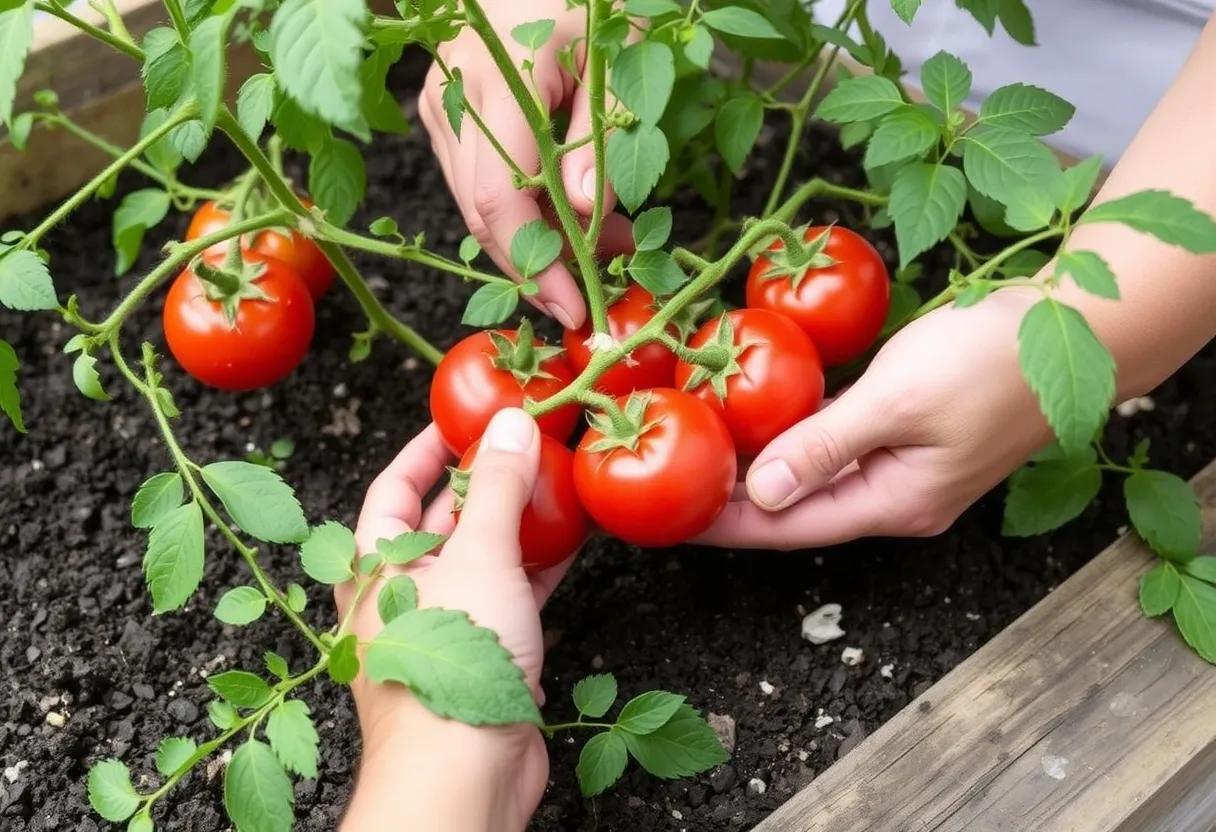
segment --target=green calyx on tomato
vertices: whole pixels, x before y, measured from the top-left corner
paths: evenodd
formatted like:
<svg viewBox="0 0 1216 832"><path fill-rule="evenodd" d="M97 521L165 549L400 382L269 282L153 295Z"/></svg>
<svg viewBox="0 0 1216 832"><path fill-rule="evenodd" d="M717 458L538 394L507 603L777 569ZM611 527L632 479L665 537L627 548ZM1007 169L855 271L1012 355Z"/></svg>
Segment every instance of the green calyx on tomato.
<svg viewBox="0 0 1216 832"><path fill-rule="evenodd" d="M543 365L548 361L562 354L564 350L560 346L536 345L532 324L526 317L521 321L514 342L502 332L495 330L488 333L496 353L490 357L493 368L511 373L521 386L535 379L556 379L554 375L544 369Z"/></svg>
<svg viewBox="0 0 1216 832"><path fill-rule="evenodd" d="M699 329L702 322L712 314L720 314L723 310L721 299L715 296L710 296L693 301L681 309L674 315L669 323L678 333L680 341L684 341Z"/></svg>
<svg viewBox="0 0 1216 832"><path fill-rule="evenodd" d="M228 261L221 263L209 263L206 257L200 257L192 267L192 271L199 279L207 299L218 304L230 326L235 328L241 302L247 300L265 301L269 297L257 283L267 269L265 262L253 262L241 259L235 267Z"/></svg>
<svg viewBox="0 0 1216 832"><path fill-rule="evenodd" d="M716 332L710 344L690 351L684 360L696 366L682 388L685 392L691 392L708 382L719 401L725 401L727 394L727 385L728 379L743 372L738 359L755 344L748 342L736 344L734 326L729 316L724 315L719 319Z"/></svg>
<svg viewBox="0 0 1216 832"><path fill-rule="evenodd" d="M603 409L599 411L588 411L588 421L592 429L598 432L601 437L588 445L585 450L589 453L601 453L619 448L635 451L642 437L657 424L657 420L647 422L645 418L651 399L650 391L641 391L630 394L622 409L614 402L606 402Z"/></svg>
<svg viewBox="0 0 1216 832"><path fill-rule="evenodd" d="M803 245L800 252L792 251L784 245L768 254L769 266L760 276L760 280L790 278L796 290L812 269L826 268L835 265L838 261L825 251L832 232L832 226L827 226L823 231ZM795 235L802 236L806 233L806 225L793 230Z"/></svg>
<svg viewBox="0 0 1216 832"><path fill-rule="evenodd" d="M467 495L472 471L471 468L465 468L457 466L446 466L449 474L449 481L448 485L454 496L452 512L457 513L463 509Z"/></svg>

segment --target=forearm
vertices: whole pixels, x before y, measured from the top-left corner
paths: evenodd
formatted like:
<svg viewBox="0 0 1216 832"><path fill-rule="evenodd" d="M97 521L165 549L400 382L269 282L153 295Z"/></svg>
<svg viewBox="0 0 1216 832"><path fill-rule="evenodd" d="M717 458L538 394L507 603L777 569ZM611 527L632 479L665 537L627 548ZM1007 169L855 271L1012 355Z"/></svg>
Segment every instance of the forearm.
<svg viewBox="0 0 1216 832"><path fill-rule="evenodd" d="M1082 225L1072 234L1069 250L1092 250L1104 257L1118 278L1122 300L1104 300L1068 284L1059 291L1060 298L1080 308L1115 358L1118 368L1118 394L1120 398L1141 394L1159 384L1216 334L1216 255L1194 255L1118 224ZM1216 76L1216 21L1213 17L1179 77L1151 115L1112 172L1096 199L1098 203L1144 189L1165 189L1190 200L1203 211L1216 215L1216 106L1212 101L1211 82Z"/></svg>

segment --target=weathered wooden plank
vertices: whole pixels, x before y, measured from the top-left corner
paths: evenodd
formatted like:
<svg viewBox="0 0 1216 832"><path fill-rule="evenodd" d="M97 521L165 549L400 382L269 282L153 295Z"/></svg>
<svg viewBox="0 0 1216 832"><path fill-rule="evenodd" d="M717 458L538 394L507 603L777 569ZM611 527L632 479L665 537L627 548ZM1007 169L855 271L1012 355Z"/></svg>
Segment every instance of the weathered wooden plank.
<svg viewBox="0 0 1216 832"><path fill-rule="evenodd" d="M1049 830L1053 832L1210 832L1216 828L1216 670L1190 652L1167 621L1143 619L1135 602L1139 577L1153 556L1133 534L1124 536L893 718L756 828L760 832L955 832ZM1216 465L1213 461L1193 481L1204 507L1206 548L1216 544Z"/></svg>

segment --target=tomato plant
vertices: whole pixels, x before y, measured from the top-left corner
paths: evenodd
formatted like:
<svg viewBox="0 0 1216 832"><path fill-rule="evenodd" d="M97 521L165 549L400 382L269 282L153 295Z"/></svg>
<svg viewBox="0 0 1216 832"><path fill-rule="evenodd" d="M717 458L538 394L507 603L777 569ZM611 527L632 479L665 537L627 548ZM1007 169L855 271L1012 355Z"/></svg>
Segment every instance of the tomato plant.
<svg viewBox="0 0 1216 832"><path fill-rule="evenodd" d="M689 341L687 345L704 364L681 361L675 369L676 384L709 404L722 414L738 453L743 456L755 456L780 434L817 410L822 399L824 387L823 369L815 346L796 324L782 315L762 309L741 309L705 324Z"/></svg>
<svg viewBox="0 0 1216 832"><path fill-rule="evenodd" d="M672 389L653 389L617 399L614 405L605 403L612 415L598 415L575 452L574 477L579 497L595 521L612 535L642 546L669 546L690 539L708 528L727 503L732 492L737 471L734 448L726 426L711 407L690 394Z"/></svg>
<svg viewBox="0 0 1216 832"><path fill-rule="evenodd" d="M191 375L203 383L220 389L236 391L257 389L282 380L298 366L308 350L314 332L314 312L311 294L293 269L275 259L247 251L238 276L230 275L233 285L224 288L199 277L198 269L219 268L216 258L182 272L168 290L162 316L166 343L177 362Z"/></svg>
<svg viewBox="0 0 1216 832"><path fill-rule="evenodd" d="M636 390L672 386L677 357L670 349L657 341L645 344L602 374L595 384L595 389L614 396L621 396ZM616 341L623 341L637 332L654 317L658 307L652 294L639 285L633 284L626 288L618 300L607 308L608 333ZM576 372L584 372L592 357L589 343L593 335L590 323L577 330L566 330L562 338L568 359ZM675 333L675 327L668 327L669 333Z"/></svg>

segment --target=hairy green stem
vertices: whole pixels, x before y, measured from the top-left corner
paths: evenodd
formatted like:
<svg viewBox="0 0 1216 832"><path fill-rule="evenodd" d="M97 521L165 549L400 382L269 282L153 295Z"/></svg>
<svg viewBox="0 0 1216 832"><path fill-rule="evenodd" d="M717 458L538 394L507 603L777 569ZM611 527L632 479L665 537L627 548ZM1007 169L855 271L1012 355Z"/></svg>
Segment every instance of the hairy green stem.
<svg viewBox="0 0 1216 832"><path fill-rule="evenodd" d="M587 45L586 52L588 93L591 119L591 139L594 151L595 192L592 213L587 229L585 239L592 252L597 251L605 210L604 200L606 165L606 149L604 115L606 111L605 98L607 60L596 34L603 21L611 12L611 0L588 0ZM604 331L596 326L596 331Z"/></svg>
<svg viewBox="0 0 1216 832"><path fill-rule="evenodd" d="M180 0L163 0L163 4L167 11L175 29L181 37L183 42L186 42L189 32L189 26L182 6Z"/></svg>
<svg viewBox="0 0 1216 832"><path fill-rule="evenodd" d="M92 37L129 56L141 62L145 59L143 51L135 44L124 40L120 37L73 14L63 7L55 3L38 0L34 5L37 10L47 13L68 23Z"/></svg>
<svg viewBox="0 0 1216 832"><path fill-rule="evenodd" d="M487 273L441 256L415 247L409 244L395 243L351 232L329 223L315 223L319 237L326 239L345 247L418 263L465 278L485 283L514 282L503 276Z"/></svg>

